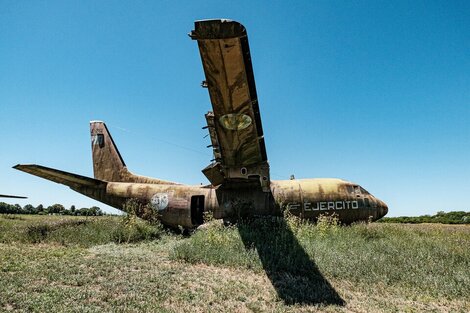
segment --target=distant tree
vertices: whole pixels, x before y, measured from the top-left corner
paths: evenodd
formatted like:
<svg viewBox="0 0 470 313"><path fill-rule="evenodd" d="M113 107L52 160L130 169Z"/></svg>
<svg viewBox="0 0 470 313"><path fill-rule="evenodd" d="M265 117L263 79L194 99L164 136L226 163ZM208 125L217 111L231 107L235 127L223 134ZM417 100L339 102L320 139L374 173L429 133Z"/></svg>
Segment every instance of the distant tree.
<svg viewBox="0 0 470 313"><path fill-rule="evenodd" d="M36 208L37 214L41 214L39 215L45 214L43 205L41 204L39 204Z"/></svg>
<svg viewBox="0 0 470 313"><path fill-rule="evenodd" d="M5 214L6 214L10 213L11 209L11 205L3 202L0 202L0 213Z"/></svg>
<svg viewBox="0 0 470 313"><path fill-rule="evenodd" d="M34 206L30 204L28 204L23 207L24 214L35 214L35 210L36 210Z"/></svg>
<svg viewBox="0 0 470 313"><path fill-rule="evenodd" d="M77 212L76 216L77 215L82 216L88 216L88 208L81 208L75 212Z"/></svg>
<svg viewBox="0 0 470 313"><path fill-rule="evenodd" d="M470 212L458 211L452 211L447 213L440 211L435 214L437 215L431 215L433 216L428 215L413 217L401 216L403 217L386 217L379 220L380 222L403 223L431 223L454 224L470 224Z"/></svg>
<svg viewBox="0 0 470 313"><path fill-rule="evenodd" d="M63 214L65 210L65 207L63 205L59 204L55 204L53 205L48 207L49 213L58 214Z"/></svg>
<svg viewBox="0 0 470 313"><path fill-rule="evenodd" d="M103 215L103 213L99 207L95 206L94 206L89 209L89 214L93 216L99 216Z"/></svg>
<svg viewBox="0 0 470 313"><path fill-rule="evenodd" d="M70 208L71 215L74 215L76 210L75 204L74 206L73 204Z"/></svg>

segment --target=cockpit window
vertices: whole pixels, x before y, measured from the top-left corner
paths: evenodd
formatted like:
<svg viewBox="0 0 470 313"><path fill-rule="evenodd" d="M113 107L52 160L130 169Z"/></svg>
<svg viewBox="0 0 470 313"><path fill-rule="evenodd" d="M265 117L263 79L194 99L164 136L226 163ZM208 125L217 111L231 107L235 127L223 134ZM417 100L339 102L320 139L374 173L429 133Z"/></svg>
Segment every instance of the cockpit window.
<svg viewBox="0 0 470 313"><path fill-rule="evenodd" d="M370 193L364 189L365 188L360 187L361 191L364 195L369 195Z"/></svg>
<svg viewBox="0 0 470 313"><path fill-rule="evenodd" d="M362 195L370 195L370 193L363 188L357 185L346 185L347 191L349 194Z"/></svg>
<svg viewBox="0 0 470 313"><path fill-rule="evenodd" d="M357 195L361 194L361 188L358 186L354 186L354 191Z"/></svg>

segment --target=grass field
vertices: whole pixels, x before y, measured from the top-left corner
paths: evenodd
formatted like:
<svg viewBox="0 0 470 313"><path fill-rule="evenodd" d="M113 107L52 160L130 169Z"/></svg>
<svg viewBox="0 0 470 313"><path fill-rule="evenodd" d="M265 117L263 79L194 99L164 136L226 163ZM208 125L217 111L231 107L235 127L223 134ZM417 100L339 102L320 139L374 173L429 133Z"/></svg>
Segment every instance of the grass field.
<svg viewBox="0 0 470 313"><path fill-rule="evenodd" d="M470 312L470 226L432 225L364 224L342 227L326 222L316 225L304 224L295 219L279 220L264 219L229 227L213 222L188 237L169 233L160 226L122 217L80 217L0 215L0 311L46 312L101 312L105 311L132 312L317 312L405 312L424 311L447 312Z"/></svg>

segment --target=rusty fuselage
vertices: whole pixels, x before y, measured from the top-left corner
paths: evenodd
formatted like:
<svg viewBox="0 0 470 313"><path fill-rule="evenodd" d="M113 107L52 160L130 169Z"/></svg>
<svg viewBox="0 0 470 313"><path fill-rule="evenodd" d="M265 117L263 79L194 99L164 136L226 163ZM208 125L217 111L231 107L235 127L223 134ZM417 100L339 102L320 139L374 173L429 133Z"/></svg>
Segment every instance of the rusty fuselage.
<svg viewBox="0 0 470 313"><path fill-rule="evenodd" d="M255 188L225 188L210 186L194 186L175 184L132 183L114 182L108 182L105 188L99 191L95 189L74 189L77 191L122 210L129 199L139 199L158 214L159 218L164 224L172 226L195 227L202 223L202 213L211 212L214 218L232 219L245 216L268 215L282 215L285 210L304 219L315 220L322 214L330 215L335 214L342 223L350 223L358 221L376 220L384 216L388 211L387 205L356 184L340 179L318 178L311 179L273 180L270 184L271 192L266 193Z"/></svg>
<svg viewBox="0 0 470 313"><path fill-rule="evenodd" d="M147 218L157 217L165 224L173 226L194 227L203 223L204 212L211 212L215 218L228 219L257 215L281 215L286 211L305 219L315 220L322 214L335 214L344 223L366 220L377 220L388 212L386 204L373 196L359 185L339 179L311 179L271 180L268 160L246 28L238 22L225 19L195 21L195 30L189 34L192 39L197 41L205 75L202 86L208 89L213 110L205 115L211 142L214 158L203 171L210 184L206 186L190 186L133 174L129 171L104 122L91 120L90 125L94 178L86 177L37 165L16 165L16 169L66 185L78 192L119 209ZM137 199L138 209L128 207L129 199Z"/></svg>

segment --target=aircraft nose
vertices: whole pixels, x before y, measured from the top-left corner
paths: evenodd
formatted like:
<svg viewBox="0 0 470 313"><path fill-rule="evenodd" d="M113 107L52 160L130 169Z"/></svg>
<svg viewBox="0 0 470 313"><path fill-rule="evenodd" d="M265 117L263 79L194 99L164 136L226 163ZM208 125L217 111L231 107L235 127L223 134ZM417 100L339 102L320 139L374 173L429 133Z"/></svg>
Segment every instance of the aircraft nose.
<svg viewBox="0 0 470 313"><path fill-rule="evenodd" d="M377 199L378 201L378 208L379 218L380 218L384 216L388 213L388 206L381 200Z"/></svg>

